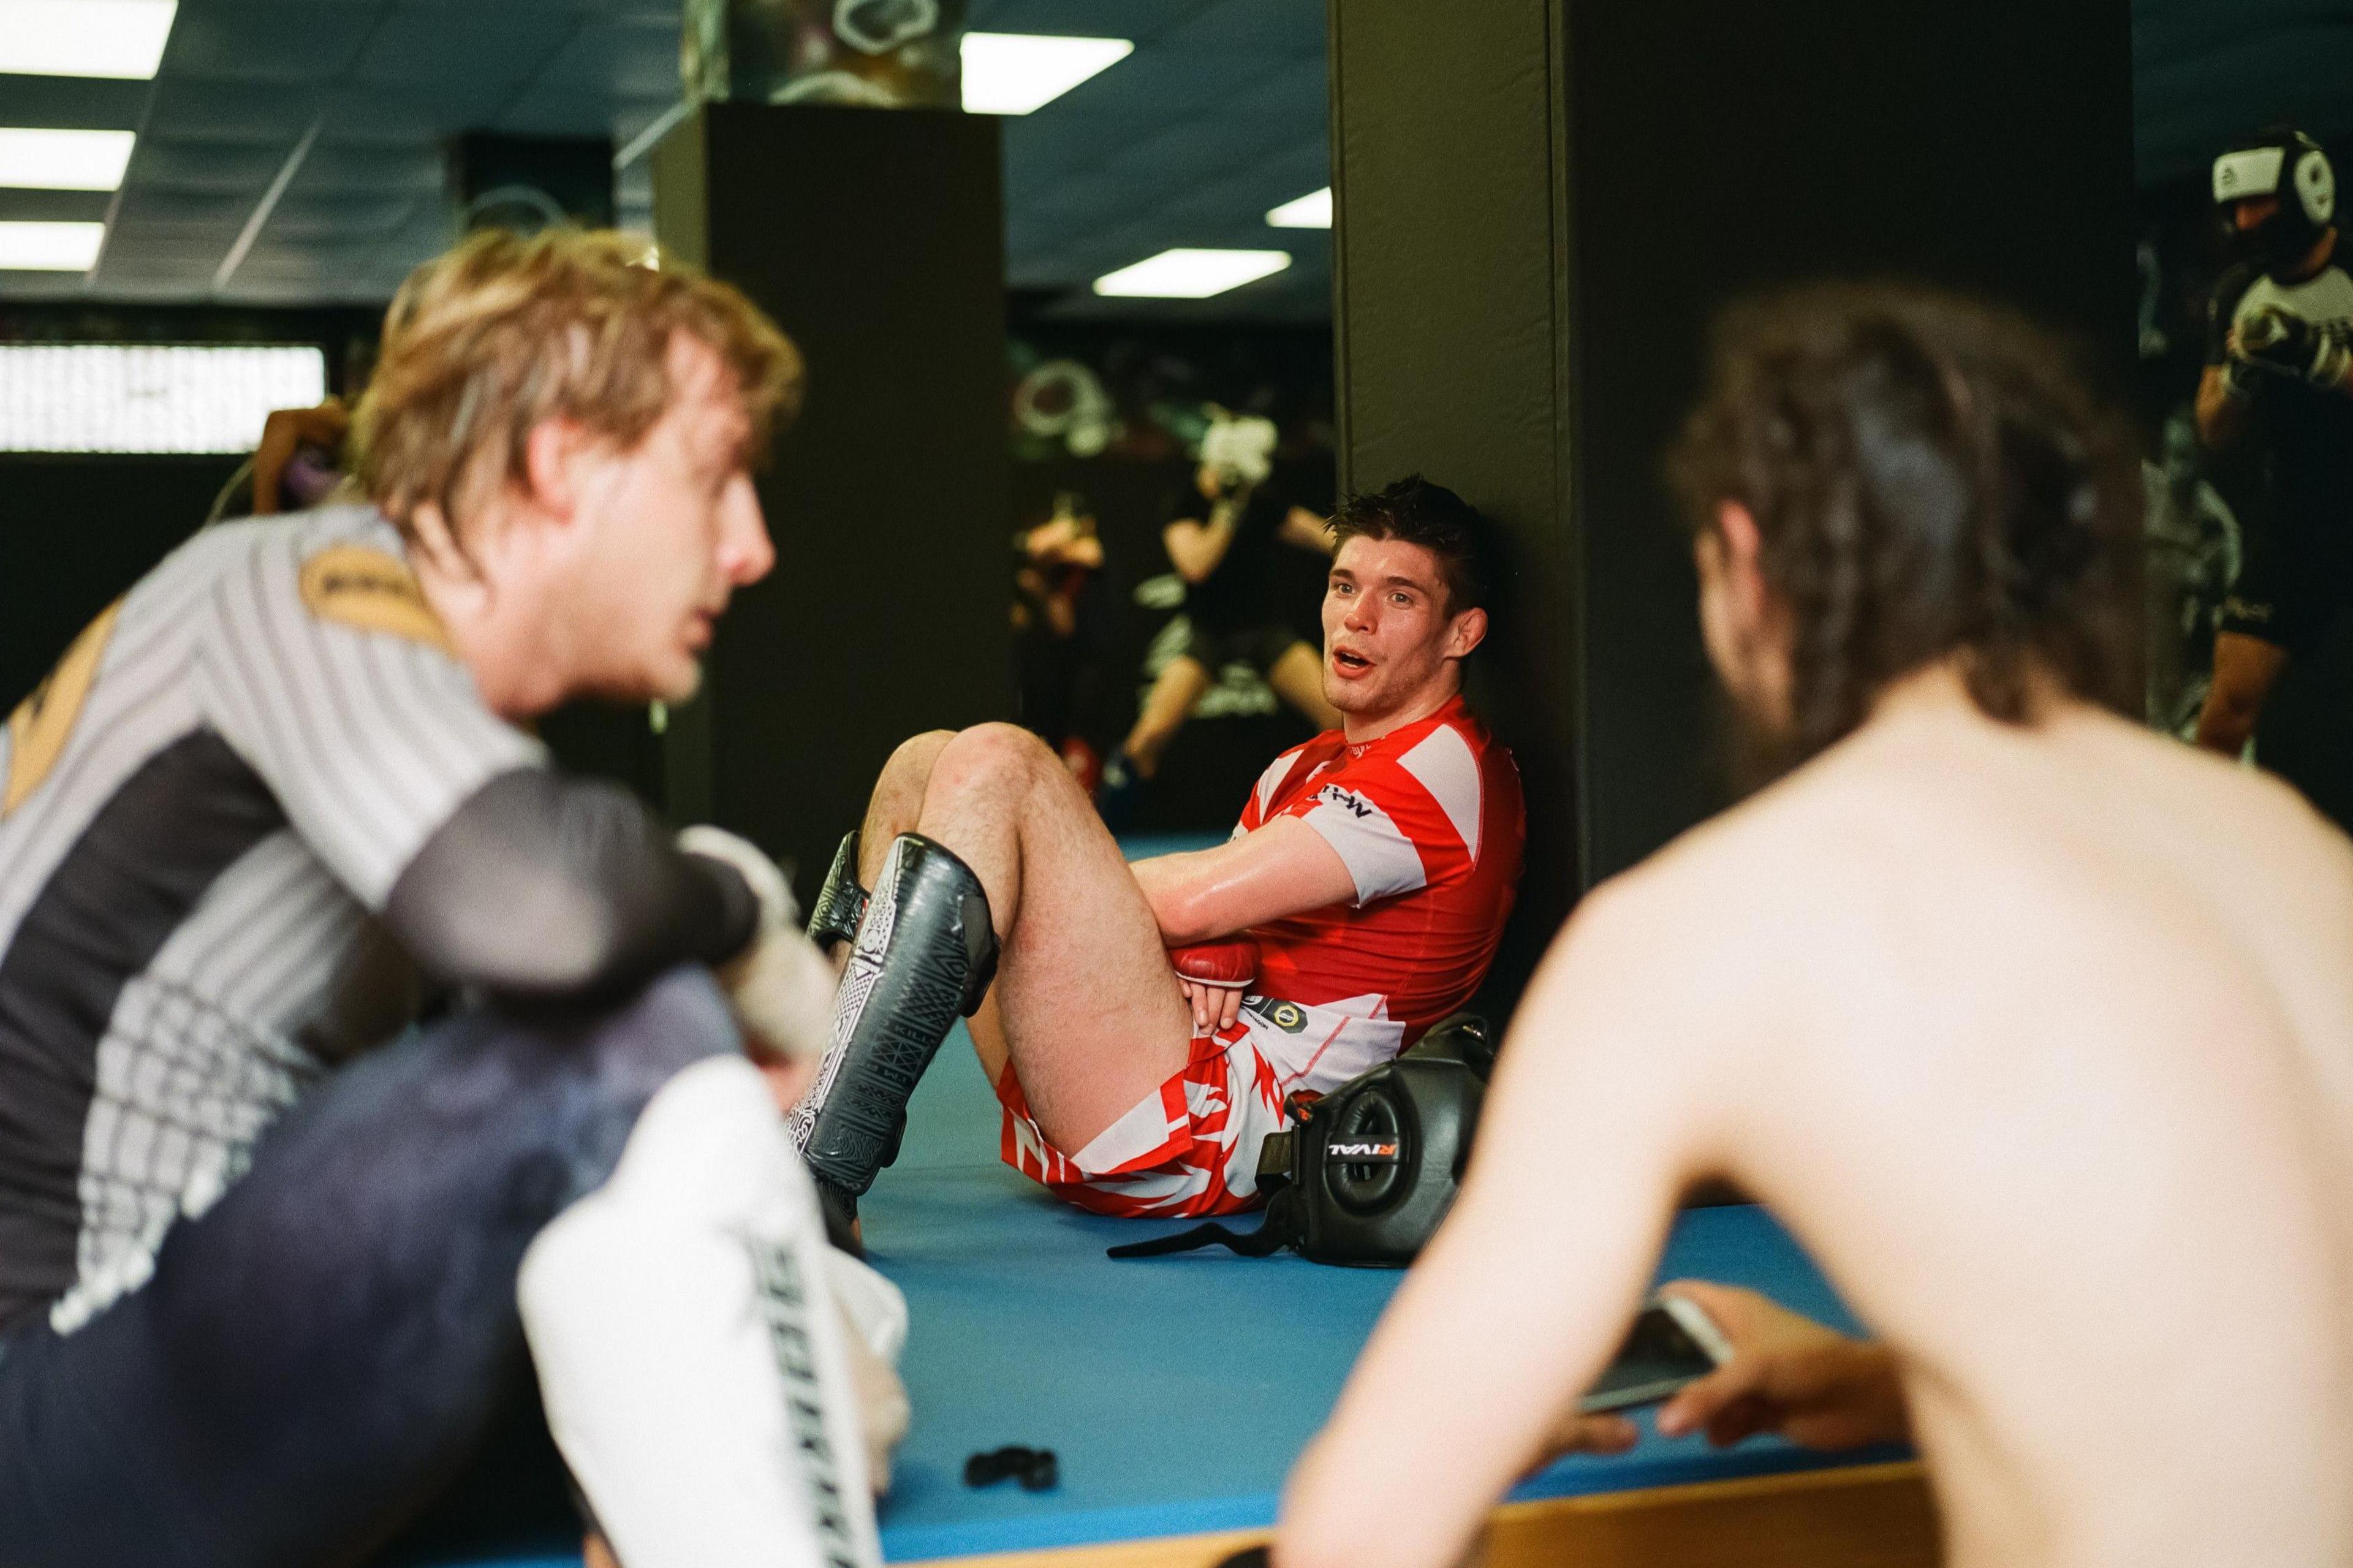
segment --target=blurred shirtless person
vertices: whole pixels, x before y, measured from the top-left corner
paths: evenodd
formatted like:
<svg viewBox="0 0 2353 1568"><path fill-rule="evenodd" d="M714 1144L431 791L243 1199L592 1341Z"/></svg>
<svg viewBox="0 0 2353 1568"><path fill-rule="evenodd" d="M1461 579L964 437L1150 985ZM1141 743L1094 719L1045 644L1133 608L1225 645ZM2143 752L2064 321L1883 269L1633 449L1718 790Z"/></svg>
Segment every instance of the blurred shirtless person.
<svg viewBox="0 0 2353 1568"><path fill-rule="evenodd" d="M1679 1192L1698 1176L1726 1173L1775 1206L1892 1357L1957 1565L2346 1565L2353 1550L2353 852L2285 787L2129 725L2102 706L2129 704L2136 520L2129 455L2041 338L2010 317L1925 293L1820 289L1753 309L1730 321L1674 467L1695 528L1707 647L1741 710L1803 766L1589 898L1556 944L1518 1015L1460 1205L1378 1327L1329 1425L1293 1477L1274 1558L1281 1568L1438 1568L1458 1562L1484 1515L1605 1362L1649 1280Z"/></svg>

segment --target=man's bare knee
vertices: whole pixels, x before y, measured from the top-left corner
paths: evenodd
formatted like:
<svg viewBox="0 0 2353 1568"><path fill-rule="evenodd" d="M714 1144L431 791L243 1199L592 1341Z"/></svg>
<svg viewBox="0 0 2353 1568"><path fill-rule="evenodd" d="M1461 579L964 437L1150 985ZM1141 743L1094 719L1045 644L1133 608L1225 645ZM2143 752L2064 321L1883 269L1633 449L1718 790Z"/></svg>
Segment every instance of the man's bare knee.
<svg viewBox="0 0 2353 1568"><path fill-rule="evenodd" d="M977 794L1020 790L1046 770L1064 773L1063 766L1039 737L1014 724L992 721L957 732L938 751L931 767L925 802L925 815Z"/></svg>
<svg viewBox="0 0 2353 1568"><path fill-rule="evenodd" d="M941 752L956 738L956 731L935 730L920 733L901 743L885 763L881 776L883 785L897 784L911 784L919 793L925 787Z"/></svg>
<svg viewBox="0 0 2353 1568"><path fill-rule="evenodd" d="M861 885L871 887L879 873L892 839L917 826L937 758L955 738L955 731L941 730L918 734L899 745L886 762L877 780L863 825L857 875Z"/></svg>

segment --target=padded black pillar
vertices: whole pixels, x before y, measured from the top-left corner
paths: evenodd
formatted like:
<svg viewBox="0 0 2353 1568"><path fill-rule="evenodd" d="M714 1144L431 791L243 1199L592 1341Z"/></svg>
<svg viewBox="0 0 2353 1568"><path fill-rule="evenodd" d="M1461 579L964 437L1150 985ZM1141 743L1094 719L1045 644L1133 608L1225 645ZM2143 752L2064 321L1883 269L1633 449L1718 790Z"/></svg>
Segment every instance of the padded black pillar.
<svg viewBox="0 0 2353 1568"><path fill-rule="evenodd" d="M1011 707L1004 299L998 125L993 119L954 112L712 103L679 126L654 153L656 227L662 243L746 290L794 339L807 360L807 408L780 444L760 489L780 559L768 580L739 594L720 628L704 697L670 716L666 803L675 820L716 820L797 864L796 888L806 903L842 834L860 820L875 773L897 742L920 731L1008 716Z"/></svg>
<svg viewBox="0 0 2353 1568"><path fill-rule="evenodd" d="M1759 286L1822 276L1917 278L1992 292L2078 334L2120 374L2130 365L2135 325L2129 10L2126 0L2049 5L2031 0L1824 0L1795 7L1725 0L1332 1L1335 324L1345 479L1362 489L1417 468L1459 489L1506 523L1523 566L1517 599L1482 686L1530 784L1531 856L1522 918L1497 973L1509 990L1579 889L1636 861L1724 802L1714 700L1697 634L1692 572L1658 478L1661 451L1695 391L1704 327L1720 303Z"/></svg>

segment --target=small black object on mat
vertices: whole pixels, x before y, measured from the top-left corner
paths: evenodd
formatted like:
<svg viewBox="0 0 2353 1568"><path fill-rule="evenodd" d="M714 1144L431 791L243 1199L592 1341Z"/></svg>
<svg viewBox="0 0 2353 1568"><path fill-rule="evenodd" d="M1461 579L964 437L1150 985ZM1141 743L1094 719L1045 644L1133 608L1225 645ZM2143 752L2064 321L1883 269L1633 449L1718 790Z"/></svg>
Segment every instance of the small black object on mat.
<svg viewBox="0 0 2353 1568"><path fill-rule="evenodd" d="M1268 1568L1269 1559L1269 1549L1263 1545L1247 1549L1224 1559L1218 1564L1216 1568Z"/></svg>
<svg viewBox="0 0 2353 1568"><path fill-rule="evenodd" d="M1053 1489L1059 1482L1058 1460L1054 1451L1015 1445L970 1455L965 1464L964 1478L966 1487L983 1488L1009 1478L1017 1478L1024 1490L1039 1491Z"/></svg>

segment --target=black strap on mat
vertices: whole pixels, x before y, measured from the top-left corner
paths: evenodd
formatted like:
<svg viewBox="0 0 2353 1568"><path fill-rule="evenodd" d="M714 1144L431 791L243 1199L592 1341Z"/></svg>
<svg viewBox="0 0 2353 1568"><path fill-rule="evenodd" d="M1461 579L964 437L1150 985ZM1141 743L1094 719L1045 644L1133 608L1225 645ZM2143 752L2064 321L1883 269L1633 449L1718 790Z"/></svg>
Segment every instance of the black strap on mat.
<svg viewBox="0 0 2353 1568"><path fill-rule="evenodd" d="M1190 1251L1216 1245L1224 1245L1239 1255L1254 1258L1270 1256L1288 1244L1289 1237L1274 1233L1272 1226L1263 1226L1255 1232L1238 1233L1214 1221L1180 1233L1146 1241L1108 1247L1107 1256L1115 1259L1148 1258Z"/></svg>
<svg viewBox="0 0 2353 1568"><path fill-rule="evenodd" d="M1264 1221L1257 1230L1241 1234L1213 1221L1189 1230L1145 1241L1109 1247L1106 1255L1114 1260L1165 1256L1221 1245L1242 1257L1263 1258L1300 1243L1304 1237L1303 1225L1288 1191L1278 1191L1269 1205Z"/></svg>

